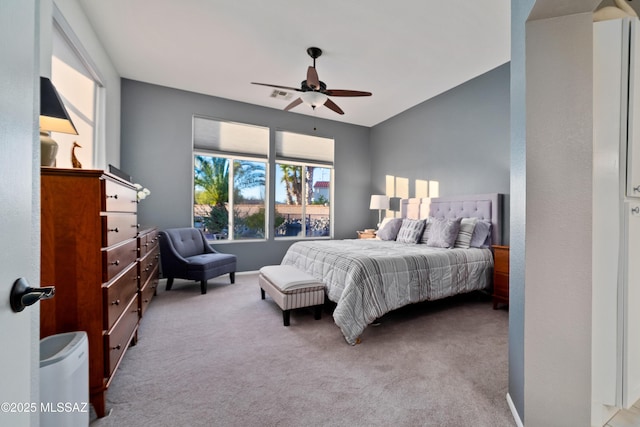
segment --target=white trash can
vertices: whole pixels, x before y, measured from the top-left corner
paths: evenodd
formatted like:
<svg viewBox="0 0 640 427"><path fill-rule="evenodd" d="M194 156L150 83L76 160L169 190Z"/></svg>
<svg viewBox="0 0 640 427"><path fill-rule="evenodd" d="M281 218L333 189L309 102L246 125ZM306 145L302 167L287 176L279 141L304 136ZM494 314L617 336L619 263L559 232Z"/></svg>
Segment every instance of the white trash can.
<svg viewBox="0 0 640 427"><path fill-rule="evenodd" d="M40 340L40 427L85 427L89 425L89 382L88 359L88 340L86 332L80 331L53 335Z"/></svg>

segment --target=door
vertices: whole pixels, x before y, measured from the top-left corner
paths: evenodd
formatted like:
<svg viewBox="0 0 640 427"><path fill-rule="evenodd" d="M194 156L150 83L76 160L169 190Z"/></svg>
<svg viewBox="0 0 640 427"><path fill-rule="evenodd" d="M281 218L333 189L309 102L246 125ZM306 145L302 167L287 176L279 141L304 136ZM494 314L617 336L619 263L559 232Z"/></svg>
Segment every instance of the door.
<svg viewBox="0 0 640 427"><path fill-rule="evenodd" d="M39 284L39 147L37 127L38 119L37 113L39 93L39 65L37 59L39 41L36 36L39 1L34 0L4 1L0 2L0 55L2 62L0 69L0 343L0 425L22 426L37 425L38 413L29 412L33 407L25 408L25 403L29 404L38 398L37 376L39 355L38 322L39 314L37 305L26 309L20 313L14 313L9 306L10 289L17 278L24 276L33 287ZM32 386L32 375L37 386Z"/></svg>
<svg viewBox="0 0 640 427"><path fill-rule="evenodd" d="M636 19L631 19L631 32L630 36L631 46L631 50L629 70L629 91L630 95L629 104L629 129L628 142L626 154L627 167L626 197L640 197L640 27Z"/></svg>
<svg viewBox="0 0 640 427"><path fill-rule="evenodd" d="M622 257L623 261L622 272L624 315L623 329L624 333L623 388L623 406L627 408L634 404L640 397L640 265L638 261L640 257L640 202L625 202L624 207L624 247L626 254Z"/></svg>

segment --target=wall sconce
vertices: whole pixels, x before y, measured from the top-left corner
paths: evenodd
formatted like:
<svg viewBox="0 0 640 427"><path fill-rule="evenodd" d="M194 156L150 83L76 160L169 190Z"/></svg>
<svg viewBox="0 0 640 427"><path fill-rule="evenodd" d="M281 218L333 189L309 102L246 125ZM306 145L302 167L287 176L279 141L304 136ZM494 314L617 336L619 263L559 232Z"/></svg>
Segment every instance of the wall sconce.
<svg viewBox="0 0 640 427"><path fill-rule="evenodd" d="M370 202L370 209L378 209L379 213L379 217L378 226L379 227L381 220L381 211L389 209L389 197L385 195L372 195Z"/></svg>
<svg viewBox="0 0 640 427"><path fill-rule="evenodd" d="M50 136L50 132L58 132L79 135L67 111L50 79L44 77L40 77L40 117L39 121L40 125L41 157L41 166L54 166L56 156L58 149L58 145Z"/></svg>

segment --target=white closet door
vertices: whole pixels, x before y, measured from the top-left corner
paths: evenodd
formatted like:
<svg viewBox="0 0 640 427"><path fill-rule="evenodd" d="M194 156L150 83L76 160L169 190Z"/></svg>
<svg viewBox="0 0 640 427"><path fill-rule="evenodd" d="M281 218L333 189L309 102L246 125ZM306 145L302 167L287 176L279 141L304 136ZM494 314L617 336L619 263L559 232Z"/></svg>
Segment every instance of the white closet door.
<svg viewBox="0 0 640 427"><path fill-rule="evenodd" d="M640 197L640 27L639 23L637 19L631 19L631 44L630 67L629 90L630 95L629 110L629 131L627 151L627 174L626 197Z"/></svg>
<svg viewBox="0 0 640 427"><path fill-rule="evenodd" d="M626 202L624 206L624 213L625 230L624 243L626 250L623 272L624 306L625 304L624 329L623 396L623 406L628 408L640 399L640 202Z"/></svg>

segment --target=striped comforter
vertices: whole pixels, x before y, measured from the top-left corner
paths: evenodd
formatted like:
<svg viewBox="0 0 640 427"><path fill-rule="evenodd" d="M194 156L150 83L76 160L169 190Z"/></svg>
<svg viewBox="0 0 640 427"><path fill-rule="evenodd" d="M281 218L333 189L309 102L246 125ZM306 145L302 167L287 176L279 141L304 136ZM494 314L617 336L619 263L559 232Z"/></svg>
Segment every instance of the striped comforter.
<svg viewBox="0 0 640 427"><path fill-rule="evenodd" d="M490 249L445 249L429 247L423 244L407 244L369 239L339 240L296 242L289 248L281 263L292 265L314 276L325 284L328 298L337 303L333 316L349 344L354 345L368 324L390 311L415 302L439 299L458 294L486 288L490 284L493 260Z"/></svg>

